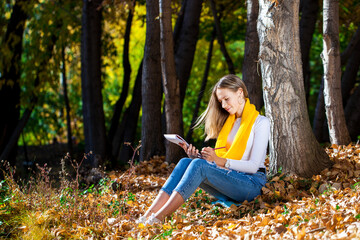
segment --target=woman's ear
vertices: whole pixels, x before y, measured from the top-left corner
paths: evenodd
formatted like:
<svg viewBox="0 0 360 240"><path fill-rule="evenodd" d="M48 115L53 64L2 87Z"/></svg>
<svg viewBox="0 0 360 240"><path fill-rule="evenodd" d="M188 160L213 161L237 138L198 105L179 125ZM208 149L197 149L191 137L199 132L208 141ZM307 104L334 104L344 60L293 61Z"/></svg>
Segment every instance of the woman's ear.
<svg viewBox="0 0 360 240"><path fill-rule="evenodd" d="M237 91L237 92L239 95L239 97L242 97L243 95L243 89L241 88L240 87Z"/></svg>

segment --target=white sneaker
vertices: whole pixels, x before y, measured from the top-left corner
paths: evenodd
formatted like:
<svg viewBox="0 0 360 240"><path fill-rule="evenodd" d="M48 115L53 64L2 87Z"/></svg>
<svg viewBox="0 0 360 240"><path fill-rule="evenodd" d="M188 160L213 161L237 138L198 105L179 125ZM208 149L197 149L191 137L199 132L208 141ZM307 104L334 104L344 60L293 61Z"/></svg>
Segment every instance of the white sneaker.
<svg viewBox="0 0 360 240"><path fill-rule="evenodd" d="M137 223L135 224L140 224L141 223L145 224L145 223L147 219L145 216L140 216L135 222Z"/></svg>
<svg viewBox="0 0 360 240"><path fill-rule="evenodd" d="M145 225L153 225L158 223L162 223L162 221L155 217L155 216L154 212L146 221L144 224Z"/></svg>

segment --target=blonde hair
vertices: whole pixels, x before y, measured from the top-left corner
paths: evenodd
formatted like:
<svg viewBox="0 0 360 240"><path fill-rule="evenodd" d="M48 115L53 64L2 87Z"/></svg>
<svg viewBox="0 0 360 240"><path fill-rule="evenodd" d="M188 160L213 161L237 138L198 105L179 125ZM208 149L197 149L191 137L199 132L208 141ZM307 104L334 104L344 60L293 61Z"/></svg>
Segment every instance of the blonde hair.
<svg viewBox="0 0 360 240"><path fill-rule="evenodd" d="M205 129L206 141L210 139L217 138L229 114L227 111L222 108L221 103L217 100L216 90L220 88L221 89L228 89L235 92L240 88L243 90L244 96L246 98L248 98L248 92L246 87L243 81L238 76L231 74L222 77L214 86L212 90L212 93L210 98L209 103L205 111L200 115L195 124L194 128L198 127L204 123L205 125Z"/></svg>

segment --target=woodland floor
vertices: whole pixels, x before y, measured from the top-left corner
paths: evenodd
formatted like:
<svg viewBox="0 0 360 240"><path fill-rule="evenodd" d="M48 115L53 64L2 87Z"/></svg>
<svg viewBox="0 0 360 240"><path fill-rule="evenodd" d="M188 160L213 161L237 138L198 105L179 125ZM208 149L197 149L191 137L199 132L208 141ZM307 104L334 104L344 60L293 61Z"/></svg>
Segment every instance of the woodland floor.
<svg viewBox="0 0 360 240"><path fill-rule="evenodd" d="M135 223L136 219L146 211L174 166L166 163L163 158L159 157L147 162L143 162L124 172L110 172L96 185L82 187L76 180L69 180L64 167L57 184L61 187L53 187L48 168L40 167L40 173L37 177L19 185L13 179L12 172L5 164L2 168L6 174L5 180L1 181L0 188L0 238L39 239L189 239L360 239L360 167L360 143L347 146L335 146L325 149L334 163L332 169L326 169L310 179L305 179L294 176L286 176L280 173L272 177L263 189L263 194L251 202L245 202L238 207L225 208L210 204L214 199L205 192L199 189L170 217L162 224L147 226ZM75 173L77 167L74 163Z"/></svg>

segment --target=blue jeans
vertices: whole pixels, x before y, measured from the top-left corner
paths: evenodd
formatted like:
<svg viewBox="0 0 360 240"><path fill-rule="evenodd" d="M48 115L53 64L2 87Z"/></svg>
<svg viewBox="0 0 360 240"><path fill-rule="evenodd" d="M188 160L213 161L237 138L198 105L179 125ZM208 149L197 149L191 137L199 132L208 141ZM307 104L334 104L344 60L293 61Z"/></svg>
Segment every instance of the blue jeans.
<svg viewBox="0 0 360 240"><path fill-rule="evenodd" d="M257 196L261 194L261 188L266 184L266 176L263 172L258 172L254 174L250 174L218 167L215 163L209 162L203 159L198 158L194 159L186 158L182 158L176 166L164 185L161 190L170 195L175 191L179 193L185 201L199 187L205 190L219 200L228 201L242 202L246 200L251 201Z"/></svg>

